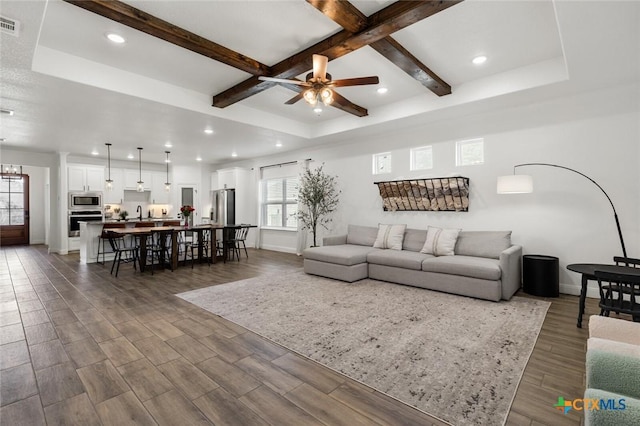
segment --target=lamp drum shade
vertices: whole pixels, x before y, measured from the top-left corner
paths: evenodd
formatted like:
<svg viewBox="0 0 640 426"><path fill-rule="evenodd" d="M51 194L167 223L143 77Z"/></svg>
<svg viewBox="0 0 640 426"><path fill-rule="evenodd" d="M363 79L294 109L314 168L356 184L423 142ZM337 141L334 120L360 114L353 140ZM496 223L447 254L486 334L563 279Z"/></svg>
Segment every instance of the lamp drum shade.
<svg viewBox="0 0 640 426"><path fill-rule="evenodd" d="M503 194L530 193L533 191L533 183L531 175L509 175L507 176L499 176L497 180L497 194Z"/></svg>

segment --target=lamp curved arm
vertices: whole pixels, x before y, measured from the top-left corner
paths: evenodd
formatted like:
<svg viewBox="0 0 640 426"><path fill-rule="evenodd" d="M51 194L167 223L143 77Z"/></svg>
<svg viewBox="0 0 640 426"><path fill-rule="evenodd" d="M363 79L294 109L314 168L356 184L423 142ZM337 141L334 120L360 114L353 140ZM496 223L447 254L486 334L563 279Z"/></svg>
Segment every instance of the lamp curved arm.
<svg viewBox="0 0 640 426"><path fill-rule="evenodd" d="M627 257L626 250L621 229L619 222L618 216L614 205L611 199L604 189L594 180L588 176L583 173L565 166L547 163L522 163L514 166L514 175L516 168L526 166L546 166L563 169L570 171L582 176L587 179L595 185L605 196L609 202L614 213L614 216L624 257Z"/></svg>

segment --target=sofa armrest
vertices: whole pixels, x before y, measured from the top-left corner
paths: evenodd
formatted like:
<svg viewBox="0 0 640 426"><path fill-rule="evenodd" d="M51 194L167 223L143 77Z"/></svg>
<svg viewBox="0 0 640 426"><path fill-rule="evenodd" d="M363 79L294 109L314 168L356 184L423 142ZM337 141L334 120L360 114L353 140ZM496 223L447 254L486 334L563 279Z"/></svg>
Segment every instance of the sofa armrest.
<svg viewBox="0 0 640 426"><path fill-rule="evenodd" d="M347 242L347 236L346 234L344 235L334 236L324 237L323 240L323 246L339 245L346 244Z"/></svg>
<svg viewBox="0 0 640 426"><path fill-rule="evenodd" d="M521 268L522 246L517 245L513 245L500 254L499 262L502 273L502 300L509 300L521 287Z"/></svg>

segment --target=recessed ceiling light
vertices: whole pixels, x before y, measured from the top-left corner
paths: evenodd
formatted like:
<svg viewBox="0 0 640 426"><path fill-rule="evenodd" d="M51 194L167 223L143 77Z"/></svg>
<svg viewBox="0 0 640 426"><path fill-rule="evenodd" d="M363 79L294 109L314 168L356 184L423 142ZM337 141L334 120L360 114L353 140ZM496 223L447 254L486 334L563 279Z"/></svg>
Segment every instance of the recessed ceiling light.
<svg viewBox="0 0 640 426"><path fill-rule="evenodd" d="M377 93L380 94L384 94L388 92L388 88L384 87L381 87L377 89Z"/></svg>
<svg viewBox="0 0 640 426"><path fill-rule="evenodd" d="M231 156L233 157L237 157L239 155L235 152L232 152Z"/></svg>
<svg viewBox="0 0 640 426"><path fill-rule="evenodd" d="M474 58L473 57L472 63L476 65L478 65L482 64L486 62L487 58L486 56L478 56Z"/></svg>
<svg viewBox="0 0 640 426"><path fill-rule="evenodd" d="M0 113L10 115L8 116L13 116L14 114L14 110L8 109L0 109Z"/></svg>
<svg viewBox="0 0 640 426"><path fill-rule="evenodd" d="M171 142L169 141L167 141L164 145L165 147L170 148L173 146Z"/></svg>
<svg viewBox="0 0 640 426"><path fill-rule="evenodd" d="M114 43L121 44L125 42L125 38L115 33L107 33L106 36L110 41Z"/></svg>
<svg viewBox="0 0 640 426"><path fill-rule="evenodd" d="M98 154L99 156L99 153L95 148L91 153L91 155L97 156Z"/></svg>
<svg viewBox="0 0 640 426"><path fill-rule="evenodd" d="M317 114L323 113L321 112L323 111L321 107L317 107L313 109L313 112Z"/></svg>
<svg viewBox="0 0 640 426"><path fill-rule="evenodd" d="M128 154L127 158L130 159L134 159L134 155L130 153L131 154Z"/></svg>
<svg viewBox="0 0 640 426"><path fill-rule="evenodd" d="M282 143L279 141L278 141L275 146L279 148L282 147Z"/></svg>
<svg viewBox="0 0 640 426"><path fill-rule="evenodd" d="M207 134L212 134L214 133L213 129L210 129L208 128L203 131Z"/></svg>
<svg viewBox="0 0 640 426"><path fill-rule="evenodd" d="M202 159L199 155L197 158L196 156L196 161L200 162L201 160L202 162Z"/></svg>

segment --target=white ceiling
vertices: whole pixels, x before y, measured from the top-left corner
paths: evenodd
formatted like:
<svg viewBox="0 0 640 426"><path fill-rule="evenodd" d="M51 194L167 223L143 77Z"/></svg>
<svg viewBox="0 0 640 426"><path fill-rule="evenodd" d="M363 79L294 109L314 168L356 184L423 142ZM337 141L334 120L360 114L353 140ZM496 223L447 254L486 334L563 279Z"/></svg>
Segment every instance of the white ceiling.
<svg viewBox="0 0 640 426"><path fill-rule="evenodd" d="M343 96L369 110L369 117L359 118L330 107L318 115L302 101L290 107L283 103L296 94L279 85L224 109L211 107L212 96L248 78L249 74L183 49L61 1L1 1L0 14L23 23L19 38L1 34L2 69L0 107L15 110L15 116L0 116L5 147L88 156L93 148L105 155L104 142L112 143L112 159L122 159L137 146L144 147L145 161L161 163L164 159L165 142L172 141L172 161L189 165L199 155L206 163L220 163L309 147L328 140L348 140L348 136L397 127L403 120L426 121L485 102L498 109L501 99L526 103L531 98L561 96L567 93L638 82L640 71L640 2L590 1L501 1L467 0L392 35L395 39L452 86L453 94L439 98L368 46L330 62L329 71L335 79L375 75L390 92L379 96L374 85L338 89ZM137 8L270 66L340 30L339 26L304 1L171 1L126 1ZM392 1L353 1L366 16L388 5ZM106 32L116 32L127 38L125 45L114 45L105 39ZM489 58L482 66L472 65L471 58L483 54ZM204 135L204 128L214 128L214 135Z"/></svg>

